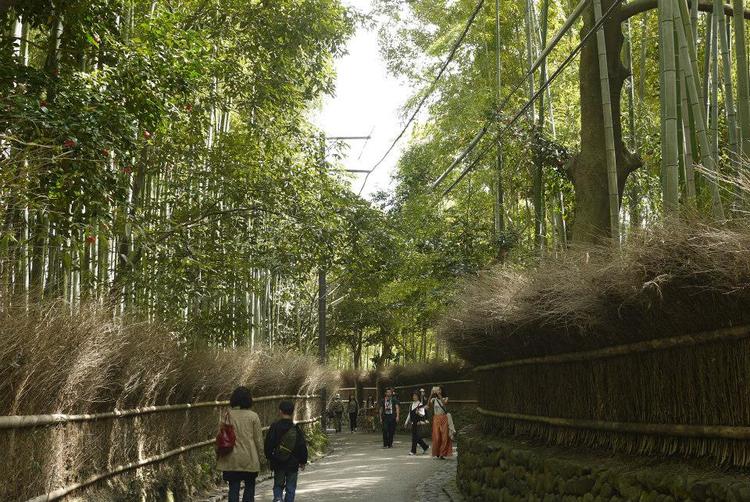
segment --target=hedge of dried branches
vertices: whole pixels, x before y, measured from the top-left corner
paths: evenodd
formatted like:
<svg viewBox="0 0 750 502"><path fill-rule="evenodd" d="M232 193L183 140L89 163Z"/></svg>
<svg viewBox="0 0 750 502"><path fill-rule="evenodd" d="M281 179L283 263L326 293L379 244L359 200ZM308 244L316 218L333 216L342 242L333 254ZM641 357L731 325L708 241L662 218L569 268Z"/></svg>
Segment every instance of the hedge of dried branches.
<svg viewBox="0 0 750 502"><path fill-rule="evenodd" d="M750 228L746 222L717 228L697 222L682 222L675 220L647 232L631 234L621 251L606 245L572 250L558 257L545 260L533 271L499 267L470 280L456 300L455 307L442 323L441 332L455 351L468 361L478 364L585 350L704 331L741 324L750 323Z"/></svg>
<svg viewBox="0 0 750 502"><path fill-rule="evenodd" d="M373 369L368 371L350 369L341 371L340 375L343 387L354 387L358 383L363 386L374 387L378 379L382 386L403 386L413 384L458 380L472 377L470 367L464 361L457 361L451 362L438 360L399 365L390 365L382 367L379 371Z"/></svg>
<svg viewBox="0 0 750 502"><path fill-rule="evenodd" d="M452 315L443 322L442 334L458 353L475 365L597 349L750 324L750 226L735 222L719 229L699 223L674 221L647 232L631 236L621 250L608 246L572 251L556 259L548 259L529 272L499 267L468 283ZM688 346L572 362L513 365L478 372L480 405L485 409L523 415L612 422L750 427L750 338L734 338ZM550 425L527 420L487 417L483 421L486 430L531 436L553 443L609 449L628 453L705 458L716 465L750 466L750 442L746 440L623 433Z"/></svg>
<svg viewBox="0 0 750 502"><path fill-rule="evenodd" d="M180 344L181 337L154 324L123 323L105 309L90 304L74 311L60 302L42 304L0 309L0 414L11 415L62 413L91 413L155 405L226 399L236 385L248 385L256 396L279 394L314 393L322 387L332 389L337 386L337 375L317 365L313 359L296 353L250 351L246 349L224 350L186 350ZM75 482L114 466L149 457L177 447L206 440L214 436L219 411L211 408L197 410L152 414L141 417L13 431L0 431L0 450L5 453L0 469L0 500L23 500ZM139 470L135 475L119 477L106 486L108 500L148 499L162 500L167 489L183 496L202 481L210 481L212 453L204 451L176 458L166 464ZM262 420L268 422L276 416L275 402L256 404ZM307 401L299 416L317 414L318 401Z"/></svg>

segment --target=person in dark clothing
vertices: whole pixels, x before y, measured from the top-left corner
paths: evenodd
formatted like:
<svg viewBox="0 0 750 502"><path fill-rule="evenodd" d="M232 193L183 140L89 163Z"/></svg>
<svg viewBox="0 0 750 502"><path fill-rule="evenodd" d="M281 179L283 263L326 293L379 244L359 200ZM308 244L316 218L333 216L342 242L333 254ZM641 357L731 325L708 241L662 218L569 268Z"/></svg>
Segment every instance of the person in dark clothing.
<svg viewBox="0 0 750 502"><path fill-rule="evenodd" d="M383 448L392 448L396 425L400 418L399 401L393 394L393 389L389 387L386 391L386 395L380 404L380 417L383 429Z"/></svg>
<svg viewBox="0 0 750 502"><path fill-rule="evenodd" d="M410 455L416 455L417 451L417 445L421 446L423 453L427 453L428 447L419 434L418 425L426 420L425 415L425 409L427 405L422 403L418 391L412 393L412 402L410 408L409 415L406 420L405 425L408 428L411 424L412 440Z"/></svg>
<svg viewBox="0 0 750 502"><path fill-rule="evenodd" d="M347 411L349 415L350 431L352 433L354 433L357 427L357 419L359 411L359 406L356 400L353 395L350 395L347 405Z"/></svg>
<svg viewBox="0 0 750 502"><path fill-rule="evenodd" d="M308 452L304 434L300 427L292 422L292 418L294 411L294 404L289 401L282 401L279 406L280 419L271 425L265 439L264 452L266 457L269 461L271 469L274 473L274 484L273 488L274 502L294 502L298 473L299 469L304 470L308 460Z"/></svg>

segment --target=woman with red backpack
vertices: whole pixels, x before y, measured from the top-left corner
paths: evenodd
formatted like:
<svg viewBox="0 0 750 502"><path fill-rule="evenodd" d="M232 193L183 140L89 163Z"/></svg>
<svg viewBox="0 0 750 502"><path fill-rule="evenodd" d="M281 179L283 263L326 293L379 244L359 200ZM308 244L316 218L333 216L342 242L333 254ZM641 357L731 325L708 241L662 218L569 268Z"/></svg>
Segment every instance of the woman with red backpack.
<svg viewBox="0 0 750 502"><path fill-rule="evenodd" d="M230 408L223 417L219 433L217 437L217 468L223 472L223 479L229 483L229 502L240 502L241 485L244 480L245 486L242 502L249 502L254 500L255 490L255 482L260 469L260 452L263 452L263 441L262 428L259 416L251 409L253 401L250 390L245 387L237 387L230 397Z"/></svg>

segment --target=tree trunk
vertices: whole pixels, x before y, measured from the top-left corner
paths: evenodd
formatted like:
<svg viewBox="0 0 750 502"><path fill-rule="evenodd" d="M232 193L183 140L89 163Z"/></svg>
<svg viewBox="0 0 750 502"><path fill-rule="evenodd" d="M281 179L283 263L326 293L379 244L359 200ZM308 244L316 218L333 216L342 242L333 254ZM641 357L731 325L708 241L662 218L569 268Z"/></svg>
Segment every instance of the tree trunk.
<svg viewBox="0 0 750 502"><path fill-rule="evenodd" d="M582 49L579 68L581 113L581 150L569 168L576 194L576 211L572 229L574 240L594 242L611 236L607 171L606 167L605 134L596 38L590 37ZM607 50L607 59L610 95L612 104L613 135L620 201L622 197L622 189L629 173L641 165L640 159L625 148L622 135L621 112L621 95L627 72L620 58L624 38L617 13L603 24ZM588 33L594 25L594 13L591 7L584 14L583 34ZM606 12L613 0L603 0L602 9Z"/></svg>

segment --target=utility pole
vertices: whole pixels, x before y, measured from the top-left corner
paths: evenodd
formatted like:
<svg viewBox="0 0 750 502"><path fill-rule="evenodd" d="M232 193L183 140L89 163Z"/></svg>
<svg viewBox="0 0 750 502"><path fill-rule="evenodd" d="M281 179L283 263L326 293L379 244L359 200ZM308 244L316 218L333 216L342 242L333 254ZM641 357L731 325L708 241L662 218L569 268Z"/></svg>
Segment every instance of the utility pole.
<svg viewBox="0 0 750 502"><path fill-rule="evenodd" d="M324 367L327 363L327 292L326 259L322 258L319 266L318 277L318 308L319 362ZM326 162L326 141L351 140L369 140L371 136L339 136L327 137L321 134L320 151L320 173L322 178L327 175ZM321 420L321 424L324 434L327 429L327 393L325 387L321 391L321 401L322 405ZM352 172L363 172L363 170L354 170L346 169L343 171Z"/></svg>

